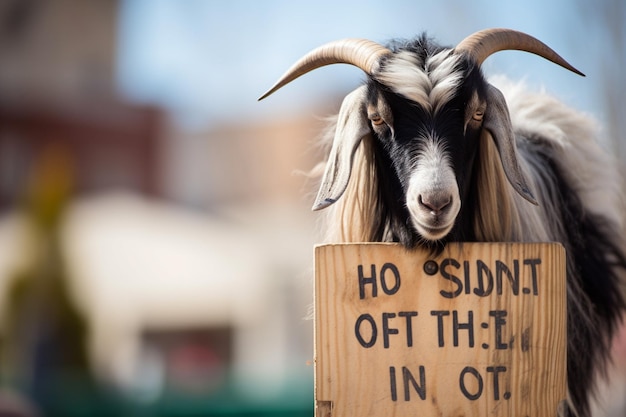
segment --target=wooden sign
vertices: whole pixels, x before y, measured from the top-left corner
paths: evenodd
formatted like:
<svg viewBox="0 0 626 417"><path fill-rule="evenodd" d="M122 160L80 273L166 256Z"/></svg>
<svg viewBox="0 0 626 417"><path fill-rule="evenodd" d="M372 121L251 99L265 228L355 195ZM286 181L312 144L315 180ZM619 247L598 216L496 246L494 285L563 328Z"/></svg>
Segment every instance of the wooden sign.
<svg viewBox="0 0 626 417"><path fill-rule="evenodd" d="M560 244L452 243L437 257L424 250L409 251L396 244L342 244L317 246L315 252L315 385L316 417L449 416L511 416L553 417L566 395L566 318L565 251Z"/></svg>

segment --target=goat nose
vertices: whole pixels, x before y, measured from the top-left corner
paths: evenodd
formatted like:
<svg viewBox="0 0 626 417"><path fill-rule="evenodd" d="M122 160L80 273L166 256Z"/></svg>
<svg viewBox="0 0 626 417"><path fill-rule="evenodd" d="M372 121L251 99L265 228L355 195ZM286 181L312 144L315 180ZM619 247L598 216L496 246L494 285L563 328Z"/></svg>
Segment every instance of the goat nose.
<svg viewBox="0 0 626 417"><path fill-rule="evenodd" d="M438 214L445 210L450 205L452 201L452 196L445 194L434 193L430 195L419 195L418 200L419 204L434 214Z"/></svg>

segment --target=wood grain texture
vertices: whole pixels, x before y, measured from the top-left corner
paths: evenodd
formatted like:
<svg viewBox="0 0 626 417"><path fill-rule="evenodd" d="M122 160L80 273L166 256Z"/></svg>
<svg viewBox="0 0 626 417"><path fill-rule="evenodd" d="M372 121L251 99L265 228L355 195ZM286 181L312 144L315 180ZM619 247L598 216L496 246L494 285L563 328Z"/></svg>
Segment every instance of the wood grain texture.
<svg viewBox="0 0 626 417"><path fill-rule="evenodd" d="M395 244L372 243L326 245L315 247L315 383L316 415L340 417L415 416L554 416L559 403L566 397L566 317L565 252L560 244L463 243L449 245L441 255L434 257L422 250L409 251Z"/></svg>

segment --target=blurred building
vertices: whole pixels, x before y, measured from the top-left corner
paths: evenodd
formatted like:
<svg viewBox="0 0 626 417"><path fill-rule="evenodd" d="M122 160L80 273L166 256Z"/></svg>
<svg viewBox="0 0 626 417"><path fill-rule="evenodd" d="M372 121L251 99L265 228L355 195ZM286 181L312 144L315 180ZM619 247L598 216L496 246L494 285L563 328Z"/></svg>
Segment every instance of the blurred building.
<svg viewBox="0 0 626 417"><path fill-rule="evenodd" d="M23 196L29 177L40 154L52 146L63 148L70 155L77 195L99 192L114 188L123 188L151 196L162 196L159 173L160 155L160 137L162 130L163 114L155 108L133 106L119 102L92 100L83 102L79 100L52 104L33 100L29 103L3 103L0 107L0 210L11 209Z"/></svg>
<svg viewBox="0 0 626 417"><path fill-rule="evenodd" d="M72 155L77 191L95 191L114 186L124 186L146 193L159 193L156 181L158 138L162 116L157 110L124 103L116 93L115 80L117 1L96 1L87 3L70 0L41 1L37 0L16 1L10 0L0 4L0 150L0 208L5 209L20 198L33 164L39 152L51 144L65 148Z"/></svg>
<svg viewBox="0 0 626 417"><path fill-rule="evenodd" d="M236 399L278 398L291 389L296 400L303 395L305 408L312 406L312 322L305 320L312 301L312 246L315 241L314 221L305 199L306 177L293 175L293 170L312 168L316 154L305 137L314 131L309 121L225 124L190 133L177 129L163 109L131 103L116 91L115 68L119 1L109 0L8 0L0 5L0 223L0 323L6 319L7 293L14 275L33 259L29 254L35 246L28 219L21 211L38 159L52 148L64 150L72 175L73 193L59 229L72 301L88 323L90 361L97 379L137 401L151 404L167 395L203 400L232 387ZM11 342L0 328L0 349Z"/></svg>

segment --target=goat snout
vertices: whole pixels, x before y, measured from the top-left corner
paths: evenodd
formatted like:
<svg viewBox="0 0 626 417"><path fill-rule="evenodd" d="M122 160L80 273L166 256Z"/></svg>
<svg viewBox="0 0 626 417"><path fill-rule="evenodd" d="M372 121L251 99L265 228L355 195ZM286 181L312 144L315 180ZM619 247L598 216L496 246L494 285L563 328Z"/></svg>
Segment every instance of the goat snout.
<svg viewBox="0 0 626 417"><path fill-rule="evenodd" d="M431 215L439 215L446 211L447 209L451 207L452 200L452 196L446 193L434 193L432 194L420 194L418 197L418 202L420 206L426 210L430 211Z"/></svg>
<svg viewBox="0 0 626 417"><path fill-rule="evenodd" d="M410 190L407 196L407 207L410 213L413 225L423 239L434 241L444 238L451 231L460 208L460 201L458 197L458 192L455 187L454 189L421 190L421 193L414 189Z"/></svg>

